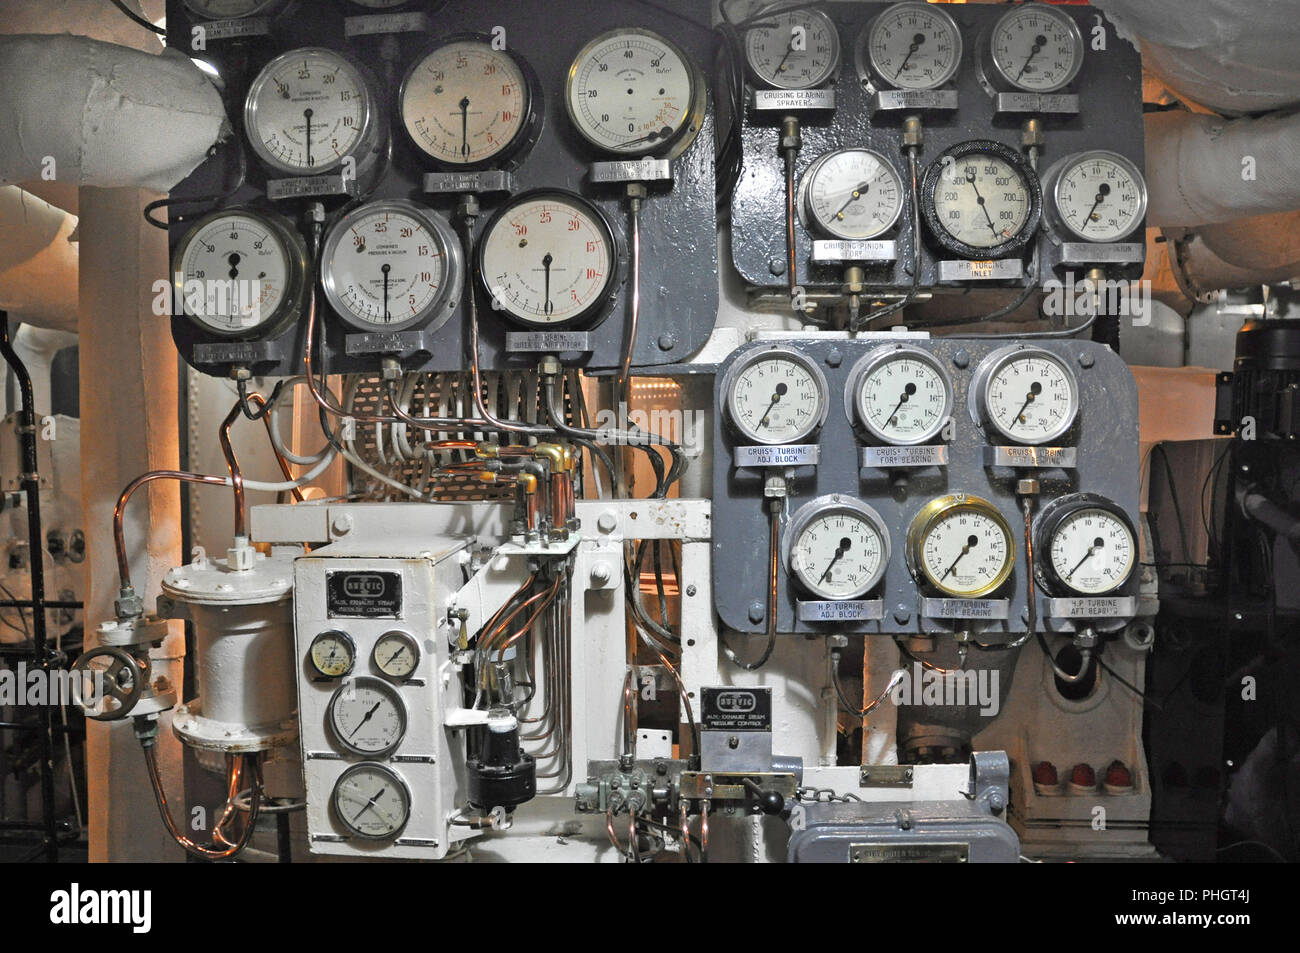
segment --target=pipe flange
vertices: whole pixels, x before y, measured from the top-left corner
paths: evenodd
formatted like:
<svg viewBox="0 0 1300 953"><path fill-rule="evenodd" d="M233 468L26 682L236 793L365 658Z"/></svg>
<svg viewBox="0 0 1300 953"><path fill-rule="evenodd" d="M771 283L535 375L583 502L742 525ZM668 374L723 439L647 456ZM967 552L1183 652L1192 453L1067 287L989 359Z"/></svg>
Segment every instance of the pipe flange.
<svg viewBox="0 0 1300 953"><path fill-rule="evenodd" d="M200 605L254 605L278 602L291 597L293 586L293 561L289 559L257 553L250 569L231 569L226 559L209 559L174 568L168 572L162 583L163 594L172 601Z"/></svg>
<svg viewBox="0 0 1300 953"><path fill-rule="evenodd" d="M104 621L98 628L99 641L101 645L118 648L159 644L169 635L168 621L156 615L148 615L133 618Z"/></svg>
<svg viewBox="0 0 1300 953"><path fill-rule="evenodd" d="M203 750L226 754L256 753L284 747L296 743L299 735L297 719L291 718L275 724L253 726L219 721L201 715L201 699L196 698L188 703L176 707L172 722L173 731L185 745Z"/></svg>

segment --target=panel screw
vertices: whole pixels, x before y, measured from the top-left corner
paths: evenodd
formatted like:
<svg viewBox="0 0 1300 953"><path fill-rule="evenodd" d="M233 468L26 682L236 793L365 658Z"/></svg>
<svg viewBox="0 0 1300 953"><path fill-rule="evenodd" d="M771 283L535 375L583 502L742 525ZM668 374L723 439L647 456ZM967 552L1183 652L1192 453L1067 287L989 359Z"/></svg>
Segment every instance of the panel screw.
<svg viewBox="0 0 1300 953"><path fill-rule="evenodd" d="M345 514L336 517L333 521L332 526L333 532L337 535L341 536L349 533L352 527L352 522L351 517Z"/></svg>
<svg viewBox="0 0 1300 953"><path fill-rule="evenodd" d="M837 348L832 348L827 355L825 360L828 366L835 368L841 365L843 358L842 352Z"/></svg>
<svg viewBox="0 0 1300 953"><path fill-rule="evenodd" d="M685 592L688 597L692 597L696 595L697 591L697 587L693 584L689 584L686 588Z"/></svg>
<svg viewBox="0 0 1300 953"><path fill-rule="evenodd" d="M676 345L675 338L670 334L664 334L659 337L658 341L658 345L661 350L666 351L672 350Z"/></svg>
<svg viewBox="0 0 1300 953"><path fill-rule="evenodd" d="M732 735L728 737L727 743L729 748L730 749L734 750L738 748L739 744L739 740L737 736Z"/></svg>
<svg viewBox="0 0 1300 953"><path fill-rule="evenodd" d="M765 614L765 610L763 604L758 602L750 603L748 614L749 620L755 624L763 620Z"/></svg>
<svg viewBox="0 0 1300 953"><path fill-rule="evenodd" d="M1086 352L1082 352L1078 358L1079 364L1084 368L1091 368L1095 362L1095 357L1092 353Z"/></svg>
<svg viewBox="0 0 1300 953"><path fill-rule="evenodd" d="M954 365L959 368L966 368L969 364L970 357L968 352L964 349L958 349L953 355L952 360Z"/></svg>
<svg viewBox="0 0 1300 953"><path fill-rule="evenodd" d="M775 277L785 273L786 266L785 262L781 259L773 257L769 263L769 270Z"/></svg>
<svg viewBox="0 0 1300 953"><path fill-rule="evenodd" d="M908 623L911 617L910 612L901 609L894 611L893 616L896 623L900 625L904 625Z"/></svg>

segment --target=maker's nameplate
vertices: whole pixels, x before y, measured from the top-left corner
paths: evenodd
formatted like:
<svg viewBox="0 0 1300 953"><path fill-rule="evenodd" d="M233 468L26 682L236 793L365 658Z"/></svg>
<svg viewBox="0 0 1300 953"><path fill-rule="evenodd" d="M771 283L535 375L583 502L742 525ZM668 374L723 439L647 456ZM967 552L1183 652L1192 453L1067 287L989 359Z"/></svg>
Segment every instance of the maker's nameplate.
<svg viewBox="0 0 1300 953"><path fill-rule="evenodd" d="M1056 468L1073 469L1077 467L1077 447L1015 446L984 447L984 466L991 467L1035 468Z"/></svg>
<svg viewBox="0 0 1300 953"><path fill-rule="evenodd" d="M673 178L670 162L666 159L647 157L639 160L622 160L593 162L590 167L590 182L597 183L671 182Z"/></svg>
<svg viewBox="0 0 1300 953"><path fill-rule="evenodd" d="M1009 92L997 94L995 108L998 113L1075 114L1080 112L1079 97L1075 94L1043 94L1023 92Z"/></svg>
<svg viewBox="0 0 1300 953"><path fill-rule="evenodd" d="M797 617L800 622L839 622L877 620L883 618L884 610L882 600L804 601L800 599L797 603Z"/></svg>
<svg viewBox="0 0 1300 953"><path fill-rule="evenodd" d="M254 17L239 19L226 19L203 22L195 25L192 36L192 50L202 51L204 42L215 40L226 40L269 35L270 27L268 19L263 17Z"/></svg>
<svg viewBox="0 0 1300 953"><path fill-rule="evenodd" d="M247 342L208 342L195 344L193 354L194 362L200 364L219 364L223 363L250 364L277 361L282 358L282 351L277 341L251 341Z"/></svg>
<svg viewBox="0 0 1300 953"><path fill-rule="evenodd" d="M896 468L942 466L947 465L949 457L947 444L933 445L886 447L863 447L860 452L860 466L864 468Z"/></svg>
<svg viewBox="0 0 1300 953"><path fill-rule="evenodd" d="M514 175L508 171L496 170L488 170L476 172L448 172L426 173L423 180L423 190L428 193L471 193L476 194L496 192L512 193L516 187Z"/></svg>
<svg viewBox="0 0 1300 953"><path fill-rule="evenodd" d="M868 107L872 112L880 111L938 109L943 110L955 110L959 107L958 92L952 88L938 90L880 90L873 94Z"/></svg>
<svg viewBox="0 0 1300 953"><path fill-rule="evenodd" d="M339 172L325 175L267 180L267 197L273 200L340 195L353 195L356 191L356 180Z"/></svg>
<svg viewBox="0 0 1300 953"><path fill-rule="evenodd" d="M803 90L755 90L753 98L753 109L760 111L833 110L836 106L835 90L831 88L820 88Z"/></svg>
<svg viewBox="0 0 1300 953"><path fill-rule="evenodd" d="M969 619L1004 620L1009 617L1010 599L972 599L923 597L921 612L924 617L940 619Z"/></svg>
<svg viewBox="0 0 1300 953"><path fill-rule="evenodd" d="M1108 243L1066 242L1061 245L1061 263L1069 265L1102 264L1133 264L1145 262L1145 245L1140 243Z"/></svg>
<svg viewBox="0 0 1300 953"><path fill-rule="evenodd" d="M983 280L1013 280L1022 278L1024 274L1023 263L1017 258L990 260L939 260L938 265L938 277L940 282Z"/></svg>
<svg viewBox="0 0 1300 953"><path fill-rule="evenodd" d="M898 259L897 244L895 240L814 240L811 261L818 263L893 261Z"/></svg>
<svg viewBox="0 0 1300 953"><path fill-rule="evenodd" d="M549 353L589 352L593 350L590 331L543 331L515 332L507 332L506 348L507 352Z"/></svg>
<svg viewBox="0 0 1300 953"><path fill-rule="evenodd" d="M967 863L969 859L969 845L965 843L857 843L849 845L849 862L857 864L878 863Z"/></svg>
<svg viewBox="0 0 1300 953"><path fill-rule="evenodd" d="M795 445L773 445L741 446L735 447L734 458L736 467L780 467L819 464L820 448L818 444L797 444Z"/></svg>
<svg viewBox="0 0 1300 953"><path fill-rule="evenodd" d="M409 33L428 33L432 27L427 14L420 12L401 13L355 16L345 18L344 25L345 38L366 35Z"/></svg>
<svg viewBox="0 0 1300 953"><path fill-rule="evenodd" d="M1093 597L1053 598L1048 600L1048 615L1060 619L1094 619L1131 617L1137 615L1137 598L1129 595L1124 597Z"/></svg>
<svg viewBox="0 0 1300 953"><path fill-rule="evenodd" d="M425 348L424 335L422 331L376 332L350 334L345 337L345 352L350 355L383 354L400 354Z"/></svg>

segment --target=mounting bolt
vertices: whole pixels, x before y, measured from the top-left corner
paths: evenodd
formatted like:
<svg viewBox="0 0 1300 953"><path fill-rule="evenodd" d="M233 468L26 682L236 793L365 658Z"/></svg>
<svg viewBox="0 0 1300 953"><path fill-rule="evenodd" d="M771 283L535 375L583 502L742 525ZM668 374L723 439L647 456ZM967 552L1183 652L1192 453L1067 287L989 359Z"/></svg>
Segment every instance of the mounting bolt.
<svg viewBox="0 0 1300 953"><path fill-rule="evenodd" d="M843 359L843 353L837 348L832 348L828 353L825 359L827 365L833 368L839 367Z"/></svg>
<svg viewBox="0 0 1300 953"><path fill-rule="evenodd" d="M669 351L675 348L676 344L675 336L669 334L665 334L660 336L657 343L659 348L664 351Z"/></svg>
<svg viewBox="0 0 1300 953"><path fill-rule="evenodd" d="M591 567L590 574L590 579L594 586L601 588L609 584L612 578L612 572L609 566L604 563L597 563Z"/></svg>
<svg viewBox="0 0 1300 953"><path fill-rule="evenodd" d="M688 597L692 597L696 595L698 590L694 584L689 584L686 588L685 592Z"/></svg>
<svg viewBox="0 0 1300 953"><path fill-rule="evenodd" d="M1085 369L1090 368L1095 364L1095 356L1089 352L1082 352L1078 358L1079 364Z"/></svg>
<svg viewBox="0 0 1300 953"><path fill-rule="evenodd" d="M953 354L952 359L953 363L956 367L964 369L969 365L970 357L969 353L964 349L959 349Z"/></svg>
<svg viewBox="0 0 1300 953"><path fill-rule="evenodd" d="M353 527L352 518L346 514L340 514L333 519L332 526L332 530L335 535L340 536L348 534Z"/></svg>
<svg viewBox="0 0 1300 953"><path fill-rule="evenodd" d="M617 528L618 520L615 513L608 511L603 513L598 517L597 526L600 532L607 534L611 533Z"/></svg>
<svg viewBox="0 0 1300 953"><path fill-rule="evenodd" d="M786 268L786 263L781 259L773 257L769 262L769 270L773 276L777 276L784 275Z"/></svg>
<svg viewBox="0 0 1300 953"><path fill-rule="evenodd" d="M904 625L910 622L911 616L910 612L902 609L898 609L893 612L893 617L895 622L900 625Z"/></svg>
<svg viewBox="0 0 1300 953"><path fill-rule="evenodd" d="M748 617L751 622L756 623L761 622L765 615L765 608L763 604L759 602L754 602L750 604L748 611Z"/></svg>

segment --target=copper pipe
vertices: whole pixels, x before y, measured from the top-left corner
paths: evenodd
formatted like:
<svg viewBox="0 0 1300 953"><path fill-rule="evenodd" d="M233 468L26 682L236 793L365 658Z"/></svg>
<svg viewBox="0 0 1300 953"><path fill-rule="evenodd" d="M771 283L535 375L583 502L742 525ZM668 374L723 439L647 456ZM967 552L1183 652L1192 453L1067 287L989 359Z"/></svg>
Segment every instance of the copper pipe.
<svg viewBox="0 0 1300 953"><path fill-rule="evenodd" d="M505 651L530 630L540 616L552 603L558 594L561 581L561 577L557 576L550 589L544 593L545 599L542 604L537 607L525 623L501 645L498 651L498 661L503 663Z"/></svg>
<svg viewBox="0 0 1300 953"><path fill-rule="evenodd" d="M176 843L188 853L198 858L208 860L224 860L232 858L244 850L251 840L260 811L263 781L259 754L246 754L241 756L245 767L250 766L254 781L251 789L249 810L242 834L236 842L222 850L203 847L182 834L171 817L158 766L154 743L147 743L142 745L148 772L156 803L165 827Z"/></svg>
<svg viewBox="0 0 1300 953"><path fill-rule="evenodd" d="M156 470L144 474L134 480L125 487L120 496L114 510L113 521L114 541L118 563L121 588L126 589L132 588L124 534L124 519L125 507L136 490L150 482L162 479L173 479L183 482L220 486L227 486L226 478L175 470Z"/></svg>
<svg viewBox="0 0 1300 953"><path fill-rule="evenodd" d="M234 422L243 412L242 398L232 408L219 429L219 441L231 478L234 495L234 534L237 539L247 537L246 520L246 501L242 473L231 443L230 432Z"/></svg>

